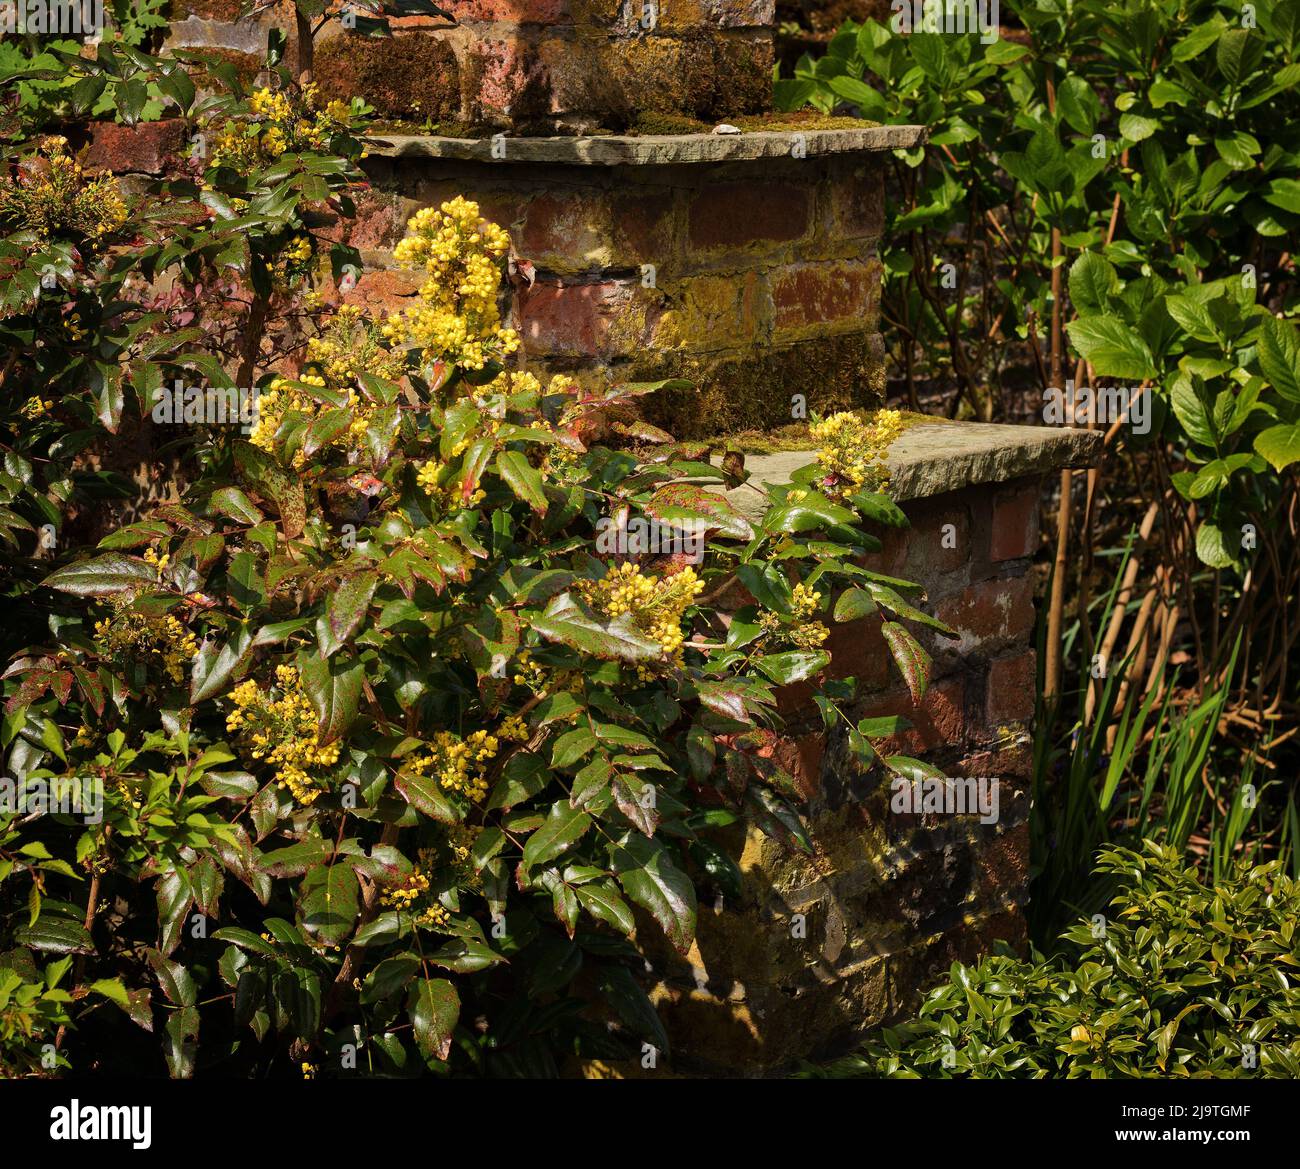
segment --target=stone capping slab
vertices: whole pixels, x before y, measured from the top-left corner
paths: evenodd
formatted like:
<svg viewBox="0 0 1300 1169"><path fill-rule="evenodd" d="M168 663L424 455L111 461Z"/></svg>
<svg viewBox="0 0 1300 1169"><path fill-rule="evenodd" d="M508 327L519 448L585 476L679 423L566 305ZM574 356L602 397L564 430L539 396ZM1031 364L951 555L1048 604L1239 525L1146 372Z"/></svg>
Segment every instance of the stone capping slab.
<svg viewBox="0 0 1300 1169"><path fill-rule="evenodd" d="M917 146L927 139L927 127L912 125L887 126L796 131L758 131L727 135L705 134L628 136L624 135L529 137L502 137L504 157L493 157L493 138L469 139L428 135L380 135L366 145L370 155L403 159L418 158L597 166L674 165L741 161L790 157L800 138L807 157L879 152Z"/></svg>
<svg viewBox="0 0 1300 1169"><path fill-rule="evenodd" d="M1094 465L1101 457L1103 432L1069 428L962 422L936 420L911 424L891 446L886 459L891 474L886 492L898 502L931 497L962 488L1002 482L1059 469ZM815 460L815 450L746 456L745 465L755 485L788 483L793 472ZM763 499L746 485L727 492L728 499L750 519L761 518Z"/></svg>

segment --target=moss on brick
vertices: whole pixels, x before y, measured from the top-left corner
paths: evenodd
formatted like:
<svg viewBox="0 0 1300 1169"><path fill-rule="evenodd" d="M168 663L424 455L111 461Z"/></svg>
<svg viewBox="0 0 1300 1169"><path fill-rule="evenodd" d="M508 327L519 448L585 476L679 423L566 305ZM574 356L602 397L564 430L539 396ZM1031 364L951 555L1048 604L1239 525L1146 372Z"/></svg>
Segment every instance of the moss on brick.
<svg viewBox="0 0 1300 1169"><path fill-rule="evenodd" d="M653 377L678 376L693 382L691 389L661 391L645 400L645 417L681 439L695 439L748 430L767 431L790 425L793 394L804 394L809 411L825 414L841 410L878 407L883 401L883 357L877 335L862 333L714 357L659 354L634 364L628 380L648 380Z"/></svg>
<svg viewBox="0 0 1300 1169"><path fill-rule="evenodd" d="M677 135L712 132L712 125L695 118L677 114L654 112L641 112L629 128L629 132L642 135Z"/></svg>
<svg viewBox="0 0 1300 1169"><path fill-rule="evenodd" d="M460 82L458 65L451 47L441 38L413 34L387 39L374 39L353 35L336 36L317 47L313 72L325 98L346 100L354 96L365 97L383 119L453 120L460 114Z"/></svg>

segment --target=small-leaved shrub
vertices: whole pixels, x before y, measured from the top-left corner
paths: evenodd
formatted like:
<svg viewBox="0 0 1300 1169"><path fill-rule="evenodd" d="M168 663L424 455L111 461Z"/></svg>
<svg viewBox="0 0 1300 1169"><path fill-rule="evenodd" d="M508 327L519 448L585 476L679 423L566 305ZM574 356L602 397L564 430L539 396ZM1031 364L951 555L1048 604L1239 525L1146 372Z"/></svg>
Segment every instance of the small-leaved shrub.
<svg viewBox="0 0 1300 1169"><path fill-rule="evenodd" d="M1280 864L1239 865L1229 879L1207 886L1175 851L1147 841L1141 852L1121 848L1102 851L1097 872L1121 887L1105 914L1081 920L1064 934L1065 950L1052 959L992 956L971 967L954 963L947 981L929 994L914 1021L875 1034L860 1054L828 1066L820 1074L904 1078L1185 1077L1300 1077L1300 937L1300 885L1282 872Z"/></svg>

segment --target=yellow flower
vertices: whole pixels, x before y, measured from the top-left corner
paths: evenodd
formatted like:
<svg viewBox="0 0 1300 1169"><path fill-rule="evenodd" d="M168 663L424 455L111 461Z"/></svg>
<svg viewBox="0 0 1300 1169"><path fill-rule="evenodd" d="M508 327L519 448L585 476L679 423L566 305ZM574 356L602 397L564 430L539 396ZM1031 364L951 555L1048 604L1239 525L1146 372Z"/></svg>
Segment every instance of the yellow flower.
<svg viewBox="0 0 1300 1169"><path fill-rule="evenodd" d="M810 428L811 438L822 445L818 453L818 462L827 473L817 484L828 497L844 502L863 489L874 489L884 483L888 473L883 462L889 446L902 431L902 416L897 410L879 410L867 421L855 413L841 412L817 421Z"/></svg>
<svg viewBox="0 0 1300 1169"><path fill-rule="evenodd" d="M414 757L408 762L407 769L414 774L435 778L444 790L461 795L473 803L481 803L488 793L487 767L500 751L500 739L481 729L471 733L463 739L449 731L441 731L434 736L427 754Z"/></svg>
<svg viewBox="0 0 1300 1169"><path fill-rule="evenodd" d="M502 326L497 297L501 279L497 260L509 250L509 236L500 226L481 220L478 204L459 196L435 208L424 208L408 221L408 235L394 248L394 257L402 267L422 268L430 277L420 289L418 306L389 317L384 333L395 342L420 348L427 365L442 359L468 369L481 369L490 361L499 361L519 348L519 339L514 330Z"/></svg>
<svg viewBox="0 0 1300 1169"><path fill-rule="evenodd" d="M114 601L114 614L95 623L94 631L98 649L107 656L120 655L162 670L173 683L181 683L188 665L199 651L198 639L173 615L151 619L131 609L131 597ZM150 548L143 558L161 569L166 565L166 555L160 559Z"/></svg>
<svg viewBox="0 0 1300 1169"><path fill-rule="evenodd" d="M275 669L276 686L270 688L251 678L237 685L230 695L234 707L227 716L227 732L238 733L253 759L273 767L278 785L287 788L300 805L309 806L320 796L328 781L327 772L337 764L340 756L340 743L320 744L316 713L303 688L296 667L281 665Z"/></svg>
<svg viewBox="0 0 1300 1169"><path fill-rule="evenodd" d="M80 165L66 153L67 141L60 136L43 139L36 158L40 165L19 166L19 179L0 178L0 224L11 230L15 228L33 230L43 241L58 236L70 236L80 241L97 243L120 227L127 220L127 209L120 196L116 181L109 177L87 179ZM74 331L74 339L84 338L84 331Z"/></svg>
<svg viewBox="0 0 1300 1169"><path fill-rule="evenodd" d="M629 561L613 566L600 581L580 580L577 589L599 613L610 619L630 615L633 626L659 645L664 658L669 662L680 665L685 637L681 626L684 614L703 590L704 583L689 566L669 576L645 575L638 564ZM638 671L644 677L645 669Z"/></svg>
<svg viewBox="0 0 1300 1169"><path fill-rule="evenodd" d="M54 406L52 400L43 400L38 396L32 396L20 408L20 416L33 421L46 413Z"/></svg>

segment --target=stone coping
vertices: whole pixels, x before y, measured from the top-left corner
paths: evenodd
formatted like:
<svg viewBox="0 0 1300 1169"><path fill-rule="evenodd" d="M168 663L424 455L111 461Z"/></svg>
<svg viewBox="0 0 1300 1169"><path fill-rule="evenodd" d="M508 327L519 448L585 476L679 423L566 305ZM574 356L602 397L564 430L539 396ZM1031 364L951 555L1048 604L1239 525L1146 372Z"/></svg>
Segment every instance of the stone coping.
<svg viewBox="0 0 1300 1169"><path fill-rule="evenodd" d="M753 131L737 134L627 135L474 138L470 139L428 135L380 135L368 144L368 152L375 156L405 159L419 158L594 166L673 165L743 161L791 156L798 145L808 157L881 152L898 148L911 148L925 141L928 132L925 126L895 125L888 126L806 130ZM493 156L494 142L497 146L500 157Z"/></svg>
<svg viewBox="0 0 1300 1169"><path fill-rule="evenodd" d="M911 424L891 446L885 461L891 472L887 492L897 502L930 497L966 487L1005 482L1025 476L1064 468L1094 465L1100 457L1103 441L1102 432L1060 427L992 424L937 420ZM793 472L814 460L815 450L746 456L745 465L755 485L788 483ZM761 496L745 485L727 492L728 499L751 519L760 518L764 507Z"/></svg>

